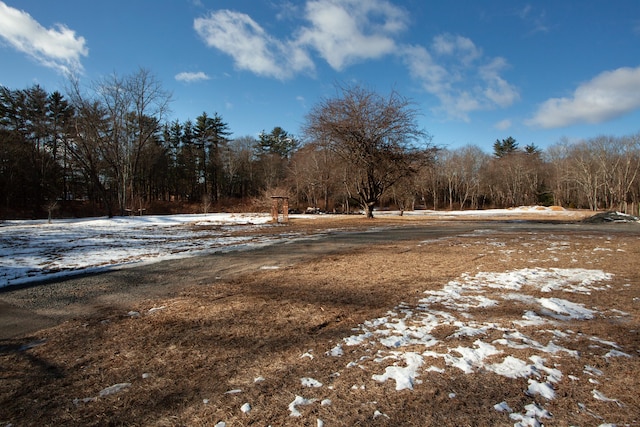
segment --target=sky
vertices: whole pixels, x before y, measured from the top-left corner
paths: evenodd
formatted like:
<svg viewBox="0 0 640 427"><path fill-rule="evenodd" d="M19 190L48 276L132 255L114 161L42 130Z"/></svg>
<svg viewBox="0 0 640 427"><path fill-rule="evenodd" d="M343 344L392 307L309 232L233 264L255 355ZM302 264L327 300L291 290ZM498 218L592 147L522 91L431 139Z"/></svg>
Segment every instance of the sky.
<svg viewBox="0 0 640 427"><path fill-rule="evenodd" d="M86 88L106 77L134 75L142 68L151 72L172 95L171 112L166 120L193 120L202 113L218 113L228 125L233 137L256 136L277 126L300 138L308 112L322 100L339 96L339 86L357 84L387 97L393 91L411 100L419 113L419 125L430 134L434 145L453 149L473 144L490 153L494 141L513 136L521 146L532 144L544 149L561 141L576 141L604 135L626 136L640 133L640 3L636 0L544 0L527 2L515 0L426 2L421 0L186 0L84 1L0 0L0 84L11 89L25 89L39 83L46 91L66 91L68 71L74 72Z"/></svg>

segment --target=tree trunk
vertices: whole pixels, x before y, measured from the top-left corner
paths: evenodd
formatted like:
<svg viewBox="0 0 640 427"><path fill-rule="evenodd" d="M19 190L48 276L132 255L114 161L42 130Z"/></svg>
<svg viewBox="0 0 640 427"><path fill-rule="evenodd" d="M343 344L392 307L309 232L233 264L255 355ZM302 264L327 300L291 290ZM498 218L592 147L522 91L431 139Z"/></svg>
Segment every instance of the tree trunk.
<svg viewBox="0 0 640 427"><path fill-rule="evenodd" d="M374 204L372 203L367 203L364 205L365 215L366 213L366 218L370 218L368 219L374 218L373 212L374 208Z"/></svg>

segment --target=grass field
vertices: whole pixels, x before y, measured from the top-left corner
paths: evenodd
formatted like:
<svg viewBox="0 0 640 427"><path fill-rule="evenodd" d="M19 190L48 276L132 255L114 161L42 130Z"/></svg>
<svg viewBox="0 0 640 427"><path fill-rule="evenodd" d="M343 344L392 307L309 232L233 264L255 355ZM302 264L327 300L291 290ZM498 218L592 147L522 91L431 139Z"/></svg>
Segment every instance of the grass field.
<svg viewBox="0 0 640 427"><path fill-rule="evenodd" d="M379 425L389 426L468 425L639 425L640 315L640 230L632 224L629 232L563 230L556 232L515 232L493 228L434 239L383 243L361 250L330 254L290 266L264 265L249 273L192 284L188 271L182 272L184 285L178 295L132 302L126 310L105 306L93 313L29 335L0 341L0 425L58 425L233 426L257 425L328 426ZM313 221L291 227L334 228L337 223Z"/></svg>

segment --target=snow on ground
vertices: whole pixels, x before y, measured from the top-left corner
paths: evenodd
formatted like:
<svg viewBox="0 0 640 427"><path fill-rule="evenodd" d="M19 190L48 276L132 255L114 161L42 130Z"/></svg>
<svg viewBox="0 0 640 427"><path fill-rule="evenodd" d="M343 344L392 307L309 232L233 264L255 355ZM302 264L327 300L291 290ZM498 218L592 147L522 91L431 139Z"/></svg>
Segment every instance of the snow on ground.
<svg viewBox="0 0 640 427"><path fill-rule="evenodd" d="M500 209L472 210L454 210L450 211L430 210L423 210L405 211L402 215L415 216L420 216L444 218L471 217L483 217L487 218L499 216L525 216L534 213L541 216L545 216L560 215L564 214L569 216L572 215L572 211L568 211L561 207L527 206L521 206L516 208ZM395 215L399 213L398 211L376 211L375 215Z"/></svg>
<svg viewBox="0 0 640 427"><path fill-rule="evenodd" d="M503 273L481 272L473 275L466 274L446 284L440 290L426 291L416 307L402 304L380 318L370 320L359 326L355 334L345 338L326 354L335 357L344 357L351 346L363 346L371 350L371 355L347 363L347 367L379 372L371 376L371 380L378 382L394 381L396 390L413 389L422 383L421 376L423 372L444 373L451 370L466 373L491 372L509 378L527 378L529 386L523 393L531 398L531 403L521 408L510 408L506 402L495 402L494 409L508 414L515 426L540 426L552 415L533 401L536 394L549 401L555 398L554 386L565 374L554 366L553 358L557 353L579 358L579 353L569 347L572 339L584 338L581 333L567 329L563 324L568 321L591 319L600 312L569 300L572 294L603 290L612 275L599 270L527 268ZM514 302L524 303L520 318L504 323L476 321L470 311L477 308L512 306ZM604 357L633 357L621 351L616 343L594 336L588 336L589 340L599 343L603 348ZM453 327L453 331L444 342L435 338L431 332L442 326ZM555 291L566 293L566 298L549 298L530 295ZM622 403L593 389L593 399ZM603 376L602 372L586 364L583 371L589 375ZM517 349L535 353L527 358L518 357ZM502 338L491 339L497 332ZM468 346L469 337L476 339ZM580 402L585 408L590 402Z"/></svg>
<svg viewBox="0 0 640 427"><path fill-rule="evenodd" d="M541 426L553 421L553 416L543 404L556 398L555 386L565 377L590 389L591 400L577 403L578 407L600 421L600 427L613 426L592 410L594 401L611 402L622 407L625 403L598 390L598 383L606 381L607 372L587 364L583 365L582 376L567 374L558 367L557 356L565 356L579 360L582 356L570 346L573 341L586 339L594 342L593 348L599 350L603 362L598 366L607 366L606 359L613 357L638 357L620 350L615 342L569 329L568 324L590 319L597 315L610 315L611 311L599 310L571 301L571 296L610 289L611 274L596 269L564 268L526 268L501 273L481 272L473 275L466 274L445 284L438 290L426 291L416 306L403 303L379 318L368 320L354 329L354 334L344 338L325 353L324 357L344 359L344 370L358 370L361 381L352 386L352 390L364 390L374 383L392 382L397 390L419 390L426 373L445 374L484 375L489 372L511 379L526 379L528 386L522 390L525 399L521 407L512 407L505 401L495 402L491 409L504 414L506 421L513 423L514 427ZM332 401L323 397L323 389L332 388L309 376L299 380L309 391L295 397L288 407L291 417L302 417L301 408L308 405L331 406ZM473 309L505 306L514 307L521 308L521 317L500 316L500 322L476 320ZM445 339L438 339L433 332L442 326L452 330ZM372 411L372 419L389 416L376 409ZM562 297L539 297L549 292L561 292ZM321 411L316 411L318 427L324 425ZM313 363L314 357L308 352L300 355ZM457 398L456 393L450 392L449 399ZM338 371L332 377L340 377L343 371ZM222 421L216 426L223 427L227 424Z"/></svg>
<svg viewBox="0 0 640 427"><path fill-rule="evenodd" d="M142 216L64 220L44 221L7 221L0 223L0 287L91 271L145 261L153 261L192 256L208 252L245 248L268 244L279 237L258 239L251 236L232 236L230 231L237 231L239 226L266 226L271 219L270 215L252 214L203 214L197 215Z"/></svg>
<svg viewBox="0 0 640 427"><path fill-rule="evenodd" d="M250 236L232 236L230 232L241 226L261 227L270 226L271 216L266 214L237 214L216 213L212 214L136 216L105 218L97 218L45 221L25 221L13 220L0 222L0 287L25 283L146 261L154 261L191 256L214 251L235 250L269 244L294 236L284 235L258 239ZM456 217L473 215L487 217L509 214L544 213L558 214L557 208L531 207L478 211L421 211L405 212L405 215ZM376 212L376 215L399 215L397 211ZM304 218L321 218L317 215L309 215Z"/></svg>
<svg viewBox="0 0 640 427"><path fill-rule="evenodd" d="M532 402L520 408L512 408L505 402L495 402L493 410L503 412L517 427L542 425L552 415L533 400L537 395L549 401L555 398L554 386L565 374L553 364L552 358L558 354L580 358L570 345L572 339L587 338L603 348L603 357L638 357L622 351L618 345L601 337L583 335L564 326L566 322L592 319L602 312L571 301L571 295L604 290L613 275L599 270L534 267L500 273L484 272L463 275L434 291L426 291L417 306L401 304L380 318L367 321L325 353L327 357L341 357L348 359L349 350L358 346L370 350L370 356L345 361L345 369L360 368L367 372L375 372L369 380L379 383L394 381L396 390L419 388L425 372L445 373L449 371L465 373L490 372L509 378L527 378L528 388L523 392ZM230 226L265 226L271 220L268 215L210 214L197 215L151 216L52 221L6 221L0 224L0 287L91 270L144 261L192 256L206 252L236 249L269 244L292 235L259 239L231 235ZM502 323L476 320L471 311L480 308L489 309L508 305L522 308L521 316ZM606 396L597 389L597 378L606 374L586 364L583 373L591 378L592 399L625 405L613 396ZM331 405L330 400L313 397L296 396L288 408L292 417L300 416L299 407L307 405ZM475 215L487 216L531 212L531 207L512 210L446 212L450 216ZM300 380L302 385L321 394L323 383L306 376ZM432 331L444 326L454 329L444 342L436 338ZM102 392L115 393L128 384L118 384ZM540 297L540 295L561 290L563 297ZM252 409L249 401L239 409L245 413ZM564 250L556 241L550 251ZM419 211L414 215L430 215L432 211ZM580 408L589 408L589 402L579 402ZM376 410L372 417L388 417ZM528 357L520 357L521 350L527 351ZM314 359L309 352L300 357ZM584 380L569 374L572 381ZM365 388L364 383L353 387ZM324 425L319 418L316 425Z"/></svg>

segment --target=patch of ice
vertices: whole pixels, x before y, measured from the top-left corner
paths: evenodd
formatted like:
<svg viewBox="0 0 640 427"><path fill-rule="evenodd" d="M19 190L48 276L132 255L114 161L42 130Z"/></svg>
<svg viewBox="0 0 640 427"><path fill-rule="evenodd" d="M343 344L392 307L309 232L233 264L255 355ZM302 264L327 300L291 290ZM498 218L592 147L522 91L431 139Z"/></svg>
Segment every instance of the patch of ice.
<svg viewBox="0 0 640 427"><path fill-rule="evenodd" d="M532 348L547 353L555 354L559 352L563 352L576 357L578 356L578 352L558 345L551 341L546 345L543 345L537 341L532 339L520 332L514 331L516 332L505 332L502 339L497 339L492 343L506 346L510 348L519 349L523 349Z"/></svg>
<svg viewBox="0 0 640 427"><path fill-rule="evenodd" d="M388 379L394 379L396 382L396 390L408 389L413 390L413 387L416 382L416 378L419 374L418 371L424 362L422 356L414 352L407 352L402 355L406 363L406 367L394 366L389 366L385 369L385 373L380 375L373 375L371 378L379 382L384 382Z"/></svg>
<svg viewBox="0 0 640 427"><path fill-rule="evenodd" d="M534 311L528 310L523 314L522 319L524 320L519 320L512 322L516 325L521 327L534 326L538 326L549 322L548 320L541 317Z"/></svg>
<svg viewBox="0 0 640 427"><path fill-rule="evenodd" d="M623 406L622 403L617 400L618 399L609 398L599 391L593 388L592 393L593 397L597 400L603 401L606 402L612 402L616 403L619 407Z"/></svg>
<svg viewBox="0 0 640 427"><path fill-rule="evenodd" d="M148 310L148 312L149 314L162 310L166 309L166 306L162 306L158 307L154 307Z"/></svg>
<svg viewBox="0 0 640 427"><path fill-rule="evenodd" d="M547 311L543 313L559 320L584 320L593 319L595 315L594 311L586 308L581 304L558 298L539 298L538 301Z"/></svg>
<svg viewBox="0 0 640 427"><path fill-rule="evenodd" d="M587 374L592 375L602 376L603 374L603 372L599 369L589 365L585 365L584 368L583 372Z"/></svg>
<svg viewBox="0 0 640 427"><path fill-rule="evenodd" d="M527 377L536 374L533 366L522 360L513 356L507 356L502 362L486 366L488 370L504 377L512 378Z"/></svg>
<svg viewBox="0 0 640 427"><path fill-rule="evenodd" d="M338 344L330 350L327 354L334 357L339 357L344 355L344 352L341 345L339 344Z"/></svg>
<svg viewBox="0 0 640 427"><path fill-rule="evenodd" d="M493 406L495 410L499 412L503 412L512 413L513 411L509 406L506 401L503 401Z"/></svg>
<svg viewBox="0 0 640 427"><path fill-rule="evenodd" d="M301 382L302 386L306 387L317 388L321 387L324 385L322 383L312 378L307 377L303 377L302 379L301 377Z"/></svg>
<svg viewBox="0 0 640 427"><path fill-rule="evenodd" d="M105 388L99 392L99 396L102 397L108 396L114 394L115 394L131 386L133 384L126 382L124 383L119 383Z"/></svg>
<svg viewBox="0 0 640 427"><path fill-rule="evenodd" d="M526 414L516 413L511 413L509 416L512 420L517 421L514 425L514 427L541 427L543 424L539 421L544 418L551 418L551 414L546 410L540 407L537 404L533 403L525 406Z"/></svg>
<svg viewBox="0 0 640 427"><path fill-rule="evenodd" d="M615 342L602 339L598 337L594 336L590 337L589 339L592 341L612 347L618 349L620 348Z"/></svg>
<svg viewBox="0 0 640 427"><path fill-rule="evenodd" d="M296 395L295 399L288 405L288 408L290 412L290 416L293 417L301 417L302 414L301 414L297 408L298 406L302 406L309 405L315 402L317 400L315 399L307 399L301 396Z"/></svg>
<svg viewBox="0 0 640 427"><path fill-rule="evenodd" d="M607 353L606 353L604 357L606 358L613 357L622 357L631 358L633 357L629 354L618 350L611 350Z"/></svg>
<svg viewBox="0 0 640 427"><path fill-rule="evenodd" d="M362 344L365 341L373 336L374 335L370 332L366 332L364 333L359 335L355 335L343 339L344 343L349 346L354 346Z"/></svg>
<svg viewBox="0 0 640 427"><path fill-rule="evenodd" d="M378 410L377 409L374 413L373 418L375 419L379 417L382 417L389 418L389 416L387 414L383 413Z"/></svg>
<svg viewBox="0 0 640 427"><path fill-rule="evenodd" d="M528 379L529 386L527 392L527 394L531 396L540 395L546 399L551 400L555 398L555 392L551 384L547 382L543 383L538 381L534 379Z"/></svg>
<svg viewBox="0 0 640 427"><path fill-rule="evenodd" d="M460 346L452 350L460 354L461 357L454 356L450 353L443 355L446 364L457 368L468 374L473 372L475 368L483 366L485 358L501 353L502 352L492 345L478 340L474 341L475 348L464 347Z"/></svg>

